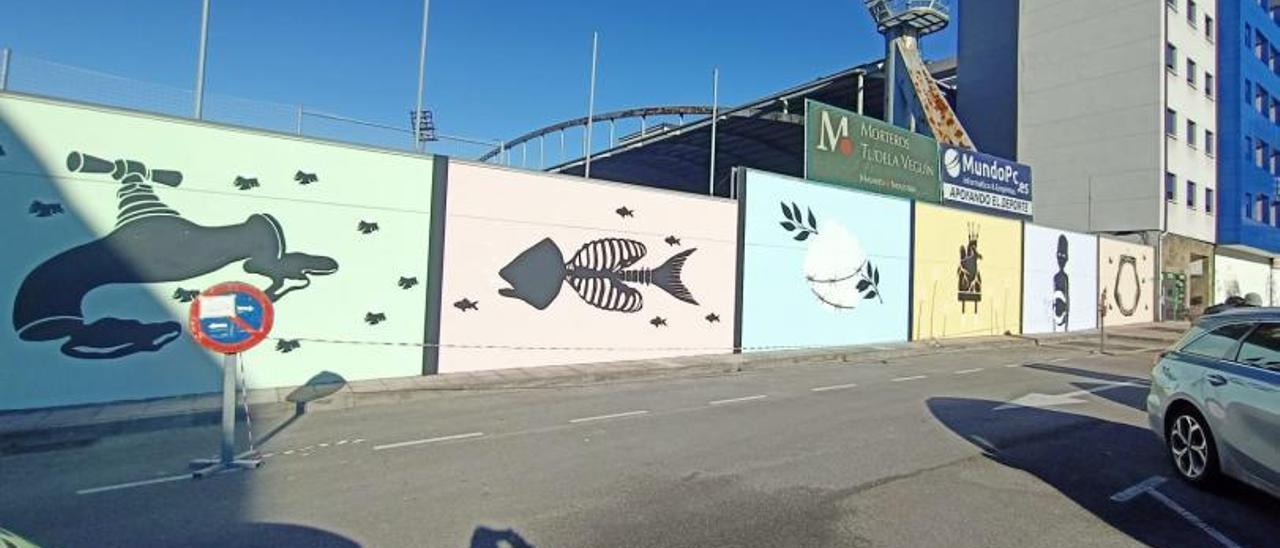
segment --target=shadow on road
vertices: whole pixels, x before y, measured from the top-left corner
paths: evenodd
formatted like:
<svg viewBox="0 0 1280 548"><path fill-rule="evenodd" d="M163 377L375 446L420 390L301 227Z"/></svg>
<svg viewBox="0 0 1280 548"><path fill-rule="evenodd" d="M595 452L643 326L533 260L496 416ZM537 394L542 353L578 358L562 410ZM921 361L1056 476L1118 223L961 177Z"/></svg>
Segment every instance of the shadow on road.
<svg viewBox="0 0 1280 548"><path fill-rule="evenodd" d="M1115 383L1130 383L1146 385L1149 384L1149 378L1142 378L1125 375L1114 374L1067 366L1039 363L1024 364L1025 368L1041 371L1088 378L1100 381Z"/></svg>
<svg viewBox="0 0 1280 548"><path fill-rule="evenodd" d="M533 548L535 547L512 529L497 530L482 526L477 526L470 541L469 548Z"/></svg>
<svg viewBox="0 0 1280 548"><path fill-rule="evenodd" d="M1028 407L996 410L1003 402L961 398L933 398L926 402L931 413L952 432L983 450L985 456L994 462L1032 474L1102 520L1141 543L1153 546L1217 546L1205 533L1150 496L1141 495L1126 503L1112 501L1111 496L1153 476L1175 477L1158 440L1148 429L1078 414ZM1171 479L1157 489L1241 545L1268 545L1280 536L1280 526L1274 518L1280 514L1280 502L1236 484L1211 492L1199 491ZM1137 392L1115 396L1127 405ZM1129 378L1107 375L1117 381Z"/></svg>

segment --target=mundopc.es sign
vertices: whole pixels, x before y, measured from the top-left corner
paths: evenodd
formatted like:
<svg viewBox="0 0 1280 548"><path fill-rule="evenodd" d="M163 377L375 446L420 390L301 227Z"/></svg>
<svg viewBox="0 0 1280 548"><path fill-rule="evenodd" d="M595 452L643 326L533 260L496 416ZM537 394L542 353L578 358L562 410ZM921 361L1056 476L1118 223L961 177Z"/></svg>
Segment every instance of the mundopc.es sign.
<svg viewBox="0 0 1280 548"><path fill-rule="evenodd" d="M990 155L944 145L941 149L943 203L965 206L997 214L1030 220L1033 214L1032 199L1031 170L1028 166Z"/></svg>
<svg viewBox="0 0 1280 548"><path fill-rule="evenodd" d="M806 119L805 178L929 202L939 202L941 198L940 183L938 176L938 145L933 139L849 111L812 101L806 101Z"/></svg>

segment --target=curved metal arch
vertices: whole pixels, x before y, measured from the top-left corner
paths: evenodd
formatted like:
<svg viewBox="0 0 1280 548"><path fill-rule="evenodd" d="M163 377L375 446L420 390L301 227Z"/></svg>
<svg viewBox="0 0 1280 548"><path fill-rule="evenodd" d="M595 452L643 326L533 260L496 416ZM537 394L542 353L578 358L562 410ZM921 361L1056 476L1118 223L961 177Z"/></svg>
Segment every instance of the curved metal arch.
<svg viewBox="0 0 1280 548"><path fill-rule="evenodd" d="M654 116L675 116L679 115L710 116L714 110L710 106L682 105L676 106L658 106L634 108L592 115L591 119L593 123L605 121L634 118L642 118ZM543 136L577 126L585 126L588 118L584 116L547 126L524 134L504 144L505 150L510 150L514 147ZM499 155L504 147L496 148L481 156L478 161L485 162Z"/></svg>

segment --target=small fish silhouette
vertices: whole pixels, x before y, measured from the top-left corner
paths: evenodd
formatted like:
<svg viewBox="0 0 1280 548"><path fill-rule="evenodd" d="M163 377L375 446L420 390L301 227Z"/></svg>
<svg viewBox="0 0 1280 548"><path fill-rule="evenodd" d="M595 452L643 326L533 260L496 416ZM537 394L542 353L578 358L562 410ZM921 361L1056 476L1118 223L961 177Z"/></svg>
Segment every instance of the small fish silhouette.
<svg viewBox="0 0 1280 548"><path fill-rule="evenodd" d="M671 246L681 246L681 240L673 235L668 237L663 241Z"/></svg>
<svg viewBox="0 0 1280 548"><path fill-rule="evenodd" d="M721 321L719 316L715 313L710 313L704 318L710 323L718 323Z"/></svg>
<svg viewBox="0 0 1280 548"><path fill-rule="evenodd" d="M656 316L648 322L656 328L668 326L667 325L666 319L659 316Z"/></svg>
<svg viewBox="0 0 1280 548"><path fill-rule="evenodd" d="M365 322L371 325L377 325L387 320L385 313L376 313L368 312L365 317Z"/></svg>
<svg viewBox="0 0 1280 548"><path fill-rule="evenodd" d="M190 303L201 294L201 290L190 290L179 287L174 292L172 295L172 299L185 303Z"/></svg>
<svg viewBox="0 0 1280 548"><path fill-rule="evenodd" d="M248 190L259 187L260 185L257 178L249 178L241 176L237 176L233 184L241 191Z"/></svg>
<svg viewBox="0 0 1280 548"><path fill-rule="evenodd" d="M630 313L642 310L644 298L633 285L655 286L677 299L694 305L698 304L681 279L681 273L686 261L696 248L683 251L671 257L655 269L643 268L628 269L646 256L647 248L639 241L617 238L606 238L585 243L566 264L560 248L548 237L523 252L498 273L512 287L499 289L499 295L520 299L539 310L547 308L557 297L563 284L571 286L585 303L603 310Z"/></svg>
<svg viewBox="0 0 1280 548"><path fill-rule="evenodd" d="M300 348L301 344L297 339L292 340L282 339L277 342L276 349L278 352L285 353L289 353L296 349Z"/></svg>
<svg viewBox="0 0 1280 548"><path fill-rule="evenodd" d="M364 234L370 234L376 231L380 230L379 226L377 222L369 222L361 220L357 226L358 231Z"/></svg>
<svg viewBox="0 0 1280 548"><path fill-rule="evenodd" d="M630 209L625 206L622 206L615 210L615 211L621 218L634 217L634 211Z"/></svg>
<svg viewBox="0 0 1280 548"><path fill-rule="evenodd" d="M416 277L400 277L398 284L402 289L410 289L418 285L420 283Z"/></svg>
<svg viewBox="0 0 1280 548"><path fill-rule="evenodd" d="M300 170L295 173L294 180L303 185L308 185L318 181L318 176L313 173L307 173Z"/></svg>
<svg viewBox="0 0 1280 548"><path fill-rule="evenodd" d="M53 215L66 213L63 207L60 203L44 203L37 200L33 200L29 207L29 213L37 217L48 217Z"/></svg>
<svg viewBox="0 0 1280 548"><path fill-rule="evenodd" d="M453 302L453 306L463 312L465 312L468 310L474 310L478 311L478 301L472 301L466 298L464 298L454 303Z"/></svg>

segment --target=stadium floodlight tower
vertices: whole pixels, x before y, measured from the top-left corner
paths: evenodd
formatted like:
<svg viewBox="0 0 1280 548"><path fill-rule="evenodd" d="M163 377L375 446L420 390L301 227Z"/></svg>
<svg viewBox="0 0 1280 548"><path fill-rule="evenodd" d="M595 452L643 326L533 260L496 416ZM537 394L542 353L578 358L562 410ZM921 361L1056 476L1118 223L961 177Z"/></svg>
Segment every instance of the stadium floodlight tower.
<svg viewBox="0 0 1280 548"><path fill-rule="evenodd" d="M943 143L970 149L975 148L920 55L919 38L946 28L950 21L950 9L948 0L863 0L876 23L878 31L885 36L886 45L884 66L885 84L884 121L931 136ZM927 125L918 125L922 119Z"/></svg>

